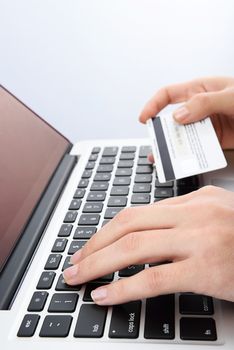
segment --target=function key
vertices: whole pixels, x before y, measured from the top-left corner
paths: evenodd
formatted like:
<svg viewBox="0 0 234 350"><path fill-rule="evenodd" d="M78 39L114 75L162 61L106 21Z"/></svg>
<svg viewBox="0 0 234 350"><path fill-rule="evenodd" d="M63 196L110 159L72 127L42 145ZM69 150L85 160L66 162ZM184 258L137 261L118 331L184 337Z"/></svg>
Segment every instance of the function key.
<svg viewBox="0 0 234 350"><path fill-rule="evenodd" d="M69 209L70 210L77 210L79 209L81 204L81 200L77 199L73 199L70 204Z"/></svg>
<svg viewBox="0 0 234 350"><path fill-rule="evenodd" d="M136 174L152 174L153 170L153 169L152 165L147 165L143 166L137 166L136 170Z"/></svg>
<svg viewBox="0 0 234 350"><path fill-rule="evenodd" d="M77 227L75 233L73 237L75 239L89 239L93 236L92 235L96 233L97 229L96 227L85 227L79 226L81 227Z"/></svg>
<svg viewBox="0 0 234 350"><path fill-rule="evenodd" d="M57 291L79 291L81 289L82 285L70 285L66 284L62 274L61 274L57 282L55 289Z"/></svg>
<svg viewBox="0 0 234 350"><path fill-rule="evenodd" d="M118 164L117 165L118 168L132 168L134 164L135 163L131 160L120 160Z"/></svg>
<svg viewBox="0 0 234 350"><path fill-rule="evenodd" d="M113 170L113 165L99 165L97 169L97 173L111 173Z"/></svg>
<svg viewBox="0 0 234 350"><path fill-rule="evenodd" d="M175 304L174 295L163 295L161 296L147 299L146 302L145 327L144 333L144 337L148 339L174 339L175 335Z"/></svg>
<svg viewBox="0 0 234 350"><path fill-rule="evenodd" d="M141 301L135 301L119 305L114 305L111 320L109 332L109 338L137 338L139 333L140 316L141 310Z"/></svg>
<svg viewBox="0 0 234 350"><path fill-rule="evenodd" d="M106 318L107 312L107 307L97 305L93 304L83 304L81 306L76 326L74 334L74 337L84 337L82 338L88 337L99 338L103 335Z"/></svg>
<svg viewBox="0 0 234 350"><path fill-rule="evenodd" d="M152 165L152 161L151 163L147 158L139 158L137 164L139 166L148 165Z"/></svg>
<svg viewBox="0 0 234 350"><path fill-rule="evenodd" d="M60 229L58 235L60 237L68 237L71 233L73 225L71 224L63 224Z"/></svg>
<svg viewBox="0 0 234 350"><path fill-rule="evenodd" d="M100 218L100 215L98 214L82 214L80 217L78 224L78 225L82 226L83 225L92 225L97 226L99 222Z"/></svg>
<svg viewBox="0 0 234 350"><path fill-rule="evenodd" d="M78 188L86 188L88 186L89 182L89 180L87 179L81 179L78 185Z"/></svg>
<svg viewBox="0 0 234 350"><path fill-rule="evenodd" d="M155 198L166 198L173 197L174 193L174 192L172 188L166 188L160 187L162 188L157 188L156 187L155 192L154 194Z"/></svg>
<svg viewBox="0 0 234 350"><path fill-rule="evenodd" d="M102 155L104 157L112 157L117 155L118 151L118 147L105 147Z"/></svg>
<svg viewBox="0 0 234 350"><path fill-rule="evenodd" d="M191 187L195 189L197 189L199 185L199 180L198 176L190 176L192 177L188 177L177 180L176 183L178 187Z"/></svg>
<svg viewBox="0 0 234 350"><path fill-rule="evenodd" d="M99 202L88 202L84 205L82 213L83 212L84 213L101 213L103 208L103 204Z"/></svg>
<svg viewBox="0 0 234 350"><path fill-rule="evenodd" d="M74 198L77 198L82 199L84 197L85 191L84 189L77 189L74 195Z"/></svg>
<svg viewBox="0 0 234 350"><path fill-rule="evenodd" d="M115 163L115 158L113 157L103 157L102 159L101 157L100 164L104 165L113 164Z"/></svg>
<svg viewBox="0 0 234 350"><path fill-rule="evenodd" d="M106 193L104 192L90 192L87 197L87 198L88 203L90 201L104 201L106 196Z"/></svg>
<svg viewBox="0 0 234 350"><path fill-rule="evenodd" d="M141 158L149 156L147 155L151 153L152 153L151 147L149 146L142 146L140 147L139 156Z"/></svg>
<svg viewBox="0 0 234 350"><path fill-rule="evenodd" d="M61 260L62 256L61 254L50 254L45 265L44 269L47 270L54 270L58 268Z"/></svg>
<svg viewBox="0 0 234 350"><path fill-rule="evenodd" d="M72 317L67 315L66 316L58 315L49 315L45 317L39 336L42 337L67 337L69 333L70 328L72 321Z"/></svg>
<svg viewBox="0 0 234 350"><path fill-rule="evenodd" d="M88 162L86 165L85 170L92 170L95 166L95 162Z"/></svg>
<svg viewBox="0 0 234 350"><path fill-rule="evenodd" d="M129 186L131 181L131 178L129 177L115 177L113 184L115 186Z"/></svg>
<svg viewBox="0 0 234 350"><path fill-rule="evenodd" d="M121 150L123 154L124 153L132 153L136 152L136 146L123 146Z"/></svg>
<svg viewBox="0 0 234 350"><path fill-rule="evenodd" d="M48 295L48 293L44 291L40 292L34 292L34 293L32 297L29 305L27 311L42 311L46 302Z"/></svg>
<svg viewBox="0 0 234 350"><path fill-rule="evenodd" d="M152 181L152 175L148 174L139 174L135 176L134 182L137 183L151 183Z"/></svg>
<svg viewBox="0 0 234 350"><path fill-rule="evenodd" d="M180 313L184 314L199 315L211 315L214 313L213 306L213 301L211 297L203 295L193 294L181 294L179 298L179 301Z"/></svg>
<svg viewBox="0 0 234 350"><path fill-rule="evenodd" d="M97 173L94 178L94 181L109 181L111 177L111 174L109 173Z"/></svg>
<svg viewBox="0 0 234 350"><path fill-rule="evenodd" d="M123 186L116 186L112 187L110 195L113 196L127 196L129 192L129 187Z"/></svg>
<svg viewBox="0 0 234 350"><path fill-rule="evenodd" d="M149 204L150 202L150 196L149 194L145 194L141 193L143 194L133 194L131 200L131 204Z"/></svg>
<svg viewBox="0 0 234 350"><path fill-rule="evenodd" d="M40 316L35 314L29 314L25 315L22 321L21 325L17 334L18 337L30 337L34 335L36 328L40 318Z"/></svg>
<svg viewBox="0 0 234 350"><path fill-rule="evenodd" d="M132 169L130 168L118 168L116 171L115 176L119 177L124 176L131 176L132 174Z"/></svg>
<svg viewBox="0 0 234 350"><path fill-rule="evenodd" d="M112 196L114 197L110 197L107 205L109 207L125 207L127 204L127 197L119 196Z"/></svg>
<svg viewBox="0 0 234 350"><path fill-rule="evenodd" d="M186 340L207 341L213 341L217 340L216 326L215 323L214 319L210 318L203 318L195 317L197 318L188 317L184 317L180 319L180 336L182 340Z"/></svg>
<svg viewBox="0 0 234 350"><path fill-rule="evenodd" d="M41 275L38 283L36 287L38 289L50 289L52 285L56 274L54 273L56 272L48 271L43 271Z"/></svg>
<svg viewBox="0 0 234 350"><path fill-rule="evenodd" d="M73 265L70 260L71 257L69 256L67 256L64 262L62 269L63 272L65 269L70 267L73 266Z"/></svg>
<svg viewBox="0 0 234 350"><path fill-rule="evenodd" d="M137 183L139 184L134 184L133 191L133 193L150 193L151 191L151 184L145 183Z"/></svg>
<svg viewBox="0 0 234 350"><path fill-rule="evenodd" d="M108 189L109 183L107 182L96 182L92 183L90 190L91 191L106 191Z"/></svg>
<svg viewBox="0 0 234 350"><path fill-rule="evenodd" d="M87 241L85 240L79 240L81 241L75 240L77 241L72 241L69 248L68 254L71 255L72 255L83 247Z"/></svg>
<svg viewBox="0 0 234 350"><path fill-rule="evenodd" d="M92 171L90 170L85 170L82 175L82 179L89 179L91 177L92 173Z"/></svg>
<svg viewBox="0 0 234 350"><path fill-rule="evenodd" d="M96 154L91 154L89 158L89 161L96 161L98 157L98 156L97 152Z"/></svg>
<svg viewBox="0 0 234 350"><path fill-rule="evenodd" d="M68 211L64 219L64 222L67 223L74 223L76 219L77 215L77 212L73 211Z"/></svg>
<svg viewBox="0 0 234 350"><path fill-rule="evenodd" d="M135 156L135 154L133 153L121 153L120 156L120 160L134 160Z"/></svg>
<svg viewBox="0 0 234 350"><path fill-rule="evenodd" d="M94 147L92 150L92 154L98 154L100 152L101 148L99 147Z"/></svg>
<svg viewBox="0 0 234 350"><path fill-rule="evenodd" d="M157 178L155 181L155 187L162 188L160 187L168 188L172 188L174 185L174 181L169 181L162 183L161 184Z"/></svg>
<svg viewBox="0 0 234 350"><path fill-rule="evenodd" d="M67 242L67 239L63 238L60 238L56 239L52 248L52 252L64 252Z"/></svg>
<svg viewBox="0 0 234 350"><path fill-rule="evenodd" d="M74 312L75 310L78 299L78 294L76 293L56 293L53 295L48 308L48 312Z"/></svg>
<svg viewBox="0 0 234 350"><path fill-rule="evenodd" d="M120 212L123 208L119 207L117 208L107 208L104 216L104 219L111 219Z"/></svg>

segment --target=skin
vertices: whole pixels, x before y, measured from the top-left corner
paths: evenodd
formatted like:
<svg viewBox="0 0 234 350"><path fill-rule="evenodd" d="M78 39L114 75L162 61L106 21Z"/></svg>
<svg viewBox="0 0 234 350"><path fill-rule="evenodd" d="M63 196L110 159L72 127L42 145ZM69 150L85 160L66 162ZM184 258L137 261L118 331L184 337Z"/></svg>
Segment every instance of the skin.
<svg viewBox="0 0 234 350"><path fill-rule="evenodd" d="M164 294L187 291L212 296L234 302L234 193L212 186L207 186L181 197L170 198L147 206L127 208L123 210L113 219L96 233L82 249L73 255L71 259L73 266L64 271L64 279L69 285L81 284L118 270L130 265L166 261L171 261L171 263L163 264L146 269L133 276L126 279L121 279L106 286L97 288L92 294L94 301L100 305L111 305ZM188 123L200 120L206 116L210 115L223 149L234 148L234 79L224 77L195 79L186 83L168 86L160 89L146 105L140 116L140 121L144 123L151 117L157 115L168 103L184 102L182 106L174 112L174 118L180 123Z"/></svg>

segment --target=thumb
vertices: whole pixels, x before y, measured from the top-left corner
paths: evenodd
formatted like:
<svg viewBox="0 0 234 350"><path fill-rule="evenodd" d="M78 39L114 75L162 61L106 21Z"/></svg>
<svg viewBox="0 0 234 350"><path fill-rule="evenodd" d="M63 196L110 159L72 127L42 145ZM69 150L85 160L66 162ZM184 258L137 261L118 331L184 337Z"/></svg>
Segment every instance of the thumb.
<svg viewBox="0 0 234 350"><path fill-rule="evenodd" d="M183 124L189 123L201 120L210 115L216 113L221 113L227 115L233 115L234 111L234 99L233 97L234 93L234 89L226 89L218 92L200 93L195 95L185 103L185 104L175 111L173 115L176 121Z"/></svg>

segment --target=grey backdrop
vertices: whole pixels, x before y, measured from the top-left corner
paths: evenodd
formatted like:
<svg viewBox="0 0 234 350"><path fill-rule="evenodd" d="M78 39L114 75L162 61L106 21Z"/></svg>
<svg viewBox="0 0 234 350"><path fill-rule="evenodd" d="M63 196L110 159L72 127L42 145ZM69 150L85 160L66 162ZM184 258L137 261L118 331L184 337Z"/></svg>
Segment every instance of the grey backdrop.
<svg viewBox="0 0 234 350"><path fill-rule="evenodd" d="M82 0L14 0L0 0L0 82L73 141L90 138L143 137L147 135L146 129L137 122L138 115L145 102L157 89L163 85L205 75L234 75L234 0Z"/></svg>

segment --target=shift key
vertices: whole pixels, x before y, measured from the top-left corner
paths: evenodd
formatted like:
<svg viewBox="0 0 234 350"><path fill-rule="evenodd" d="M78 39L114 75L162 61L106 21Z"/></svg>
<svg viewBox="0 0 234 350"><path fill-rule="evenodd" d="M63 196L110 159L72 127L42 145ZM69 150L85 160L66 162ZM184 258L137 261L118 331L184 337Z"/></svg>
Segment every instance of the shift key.
<svg viewBox="0 0 234 350"><path fill-rule="evenodd" d="M139 333L140 316L141 308L141 301L134 301L127 303L113 306L113 310L109 332L109 338L137 338Z"/></svg>

